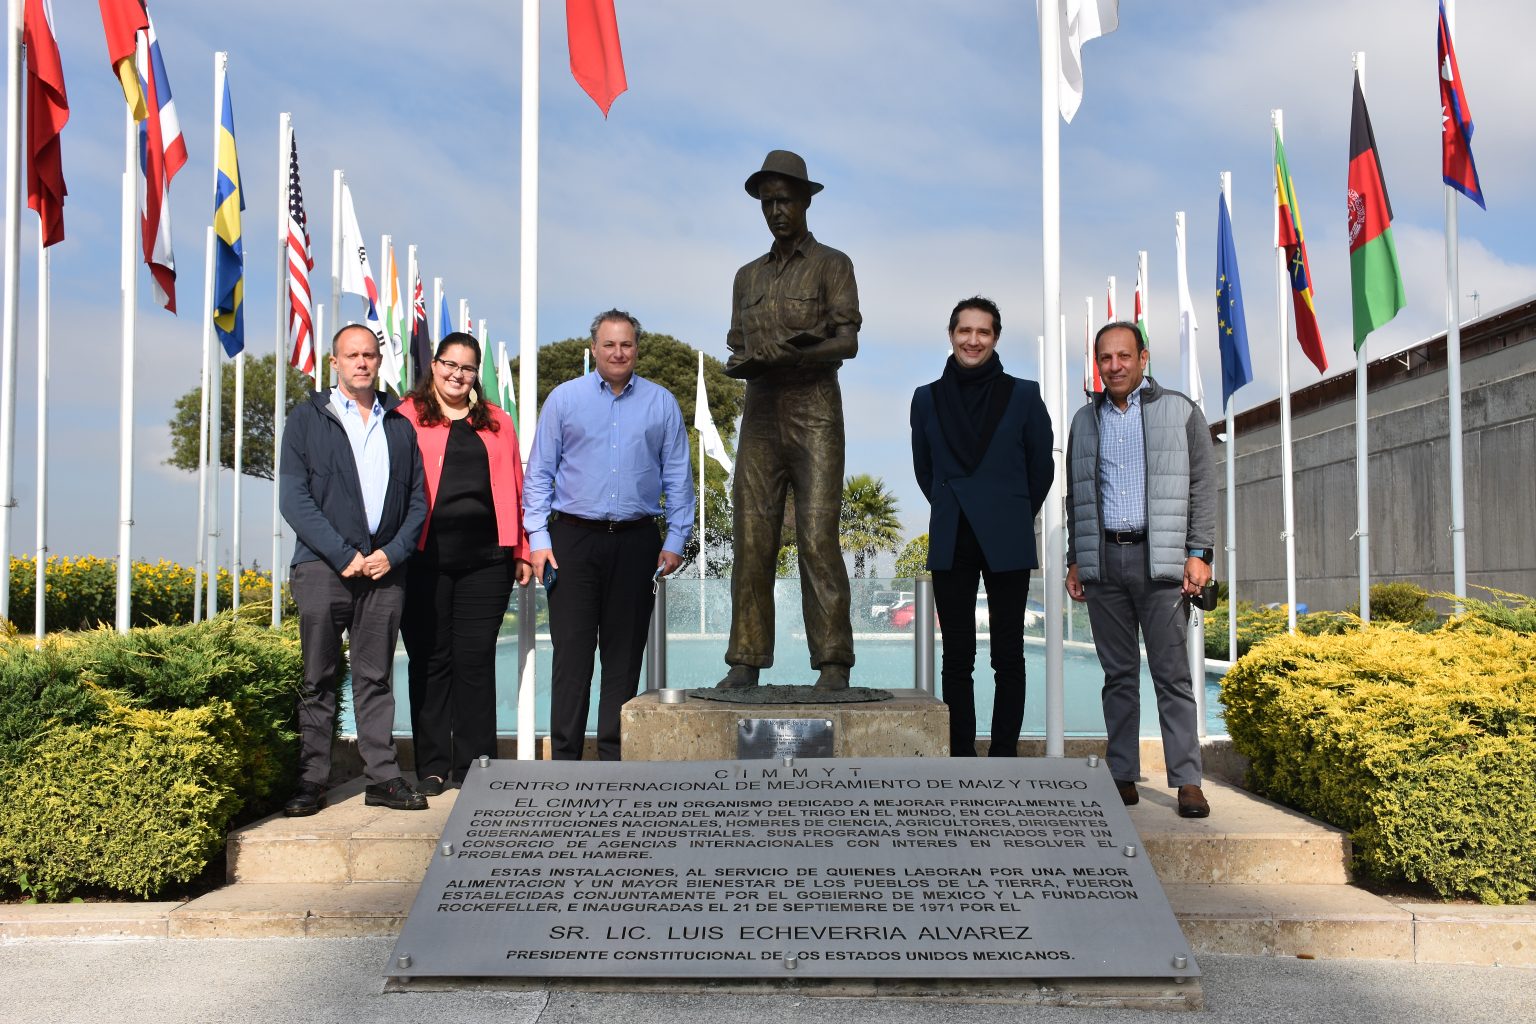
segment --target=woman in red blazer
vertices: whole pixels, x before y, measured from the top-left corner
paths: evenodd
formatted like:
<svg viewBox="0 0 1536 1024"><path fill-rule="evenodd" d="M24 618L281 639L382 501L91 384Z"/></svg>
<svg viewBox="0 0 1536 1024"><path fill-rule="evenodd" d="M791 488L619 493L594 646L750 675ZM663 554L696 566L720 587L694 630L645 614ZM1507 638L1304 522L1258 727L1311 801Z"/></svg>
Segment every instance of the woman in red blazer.
<svg viewBox="0 0 1536 1024"><path fill-rule="evenodd" d="M424 467L429 512L416 552L408 562L407 590L401 628L409 659L409 693L418 791L431 797L462 781L471 761L483 754L496 755L496 693L495 648L514 582L526 586L531 575L527 534L522 525L522 473L516 429L507 413L484 399L479 377L482 355L478 341L470 334L454 332L440 341L431 368L398 409L415 427Z"/></svg>

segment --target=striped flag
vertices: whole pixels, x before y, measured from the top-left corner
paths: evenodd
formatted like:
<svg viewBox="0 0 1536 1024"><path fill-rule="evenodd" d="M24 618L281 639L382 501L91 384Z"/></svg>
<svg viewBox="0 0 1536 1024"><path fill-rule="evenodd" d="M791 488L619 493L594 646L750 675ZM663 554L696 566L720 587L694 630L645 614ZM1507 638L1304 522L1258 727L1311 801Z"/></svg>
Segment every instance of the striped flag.
<svg viewBox="0 0 1536 1024"><path fill-rule="evenodd" d="M498 376L502 391L499 404L508 412L515 425L518 418L518 413L516 401L516 383L513 378L506 346L504 342L497 342L497 360Z"/></svg>
<svg viewBox="0 0 1536 1024"><path fill-rule="evenodd" d="M43 245L50 246L64 239L63 206L67 190L63 176L60 138L62 130L70 116L60 56L53 30L53 13L49 0L25 0L23 35L26 50L27 182L28 206L37 212L41 220Z"/></svg>
<svg viewBox="0 0 1536 1024"><path fill-rule="evenodd" d="M410 389L409 364L404 345L404 312L401 302L398 268L395 258L394 248L391 243L381 255L384 271L384 328L382 374L384 384L403 397Z"/></svg>
<svg viewBox="0 0 1536 1024"><path fill-rule="evenodd" d="M565 0L571 73L579 85L599 107L606 118L616 97L628 89L613 0Z"/></svg>
<svg viewBox="0 0 1536 1024"><path fill-rule="evenodd" d="M232 100L226 71L222 76L221 112L216 151L214 216L215 242L213 321L216 333L227 355L232 357L243 350L243 251L241 213L244 208L232 111Z"/></svg>
<svg viewBox="0 0 1536 1024"><path fill-rule="evenodd" d="M484 330L482 321L480 363L480 381L484 398L500 406L502 389L499 379L499 366L488 340L488 333Z"/></svg>
<svg viewBox="0 0 1536 1024"><path fill-rule="evenodd" d="M1295 313L1295 327L1297 339L1304 353L1320 373L1325 372L1328 364L1316 318L1312 282L1294 184L1288 171L1283 144L1278 131L1275 135L1275 170L1278 193L1277 224L1277 244L1285 250Z"/></svg>
<svg viewBox="0 0 1536 1024"><path fill-rule="evenodd" d="M144 260L151 272L156 300L172 313L176 312L174 263L169 198L170 182L187 161L187 150L181 131L154 26L146 13L147 28L138 33L135 64L147 114L139 123L139 172L138 195Z"/></svg>
<svg viewBox="0 0 1536 1024"><path fill-rule="evenodd" d="M1348 234L1350 254L1355 351L1359 351L1369 333L1391 320L1407 304L1391 226L1392 212L1358 72L1354 81L1347 191Z"/></svg>
<svg viewBox="0 0 1536 1024"><path fill-rule="evenodd" d="M1133 321L1141 335L1142 341L1144 346L1149 344L1149 336L1147 328L1146 316L1147 292L1145 252L1138 252L1137 274L1135 288L1133 296Z"/></svg>
<svg viewBox="0 0 1536 1024"><path fill-rule="evenodd" d="M310 287L310 273L315 269L303 198L295 138L290 134L289 153L287 255L289 364L307 374L315 373L314 329Z"/></svg>

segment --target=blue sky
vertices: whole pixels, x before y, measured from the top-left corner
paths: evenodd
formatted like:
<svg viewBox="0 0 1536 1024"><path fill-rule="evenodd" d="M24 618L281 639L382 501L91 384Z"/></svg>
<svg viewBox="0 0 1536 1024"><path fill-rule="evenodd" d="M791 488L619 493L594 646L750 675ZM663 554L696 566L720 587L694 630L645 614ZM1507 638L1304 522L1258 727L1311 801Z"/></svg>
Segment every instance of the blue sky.
<svg viewBox="0 0 1536 1024"><path fill-rule="evenodd" d="M1004 0L944 4L914 0L787 0L770 6L705 0L617 0L629 85L606 122L568 75L562 3L543 3L539 342L579 335L595 310L626 306L646 324L723 358L732 273L771 240L742 182L772 147L798 150L826 188L809 211L811 230L855 260L865 318L859 355L841 374L848 420L847 471L879 474L898 496L908 535L925 530L927 507L911 476L907 415L911 390L942 372L947 312L958 298L981 292L999 301L1005 318L1000 353L1009 371L1033 378L1041 307L1038 35L1030 5ZM1235 224L1257 380L1236 396L1239 410L1278 395L1269 109L1284 108L1288 159L1299 195L1331 374L1353 366L1344 198L1353 49L1368 50L1367 95L1391 197L1409 307L1369 341L1374 358L1443 330L1443 216L1433 0L1241 0L1219 3L1124 1L1120 29L1085 48L1086 99L1073 124L1062 126L1062 307L1068 318L1068 380L1080 381L1084 296L1101 303L1107 274L1117 275L1122 309L1129 310L1137 249L1149 250L1153 372L1177 367L1173 212L1187 210L1190 272L1208 390L1218 378L1213 283L1218 172L1233 171ZM160 0L151 3L191 158L171 190L181 316L153 308L142 268L137 369L135 558L194 559L195 477L164 466L173 399L198 383L203 234L212 212L212 51L227 49L245 189L247 350L263 355L274 347L278 112L293 111L317 259L316 294L328 302L331 169L345 168L370 249L384 232L420 246L422 266L514 350L517 344L521 5L494 0L222 3ZM93 3L56 5L73 118L64 134L67 240L54 251L50 541L57 554L116 552L119 196L123 110ZM1512 0L1462 0L1457 9L1457 51L1478 130L1474 142L1490 212L1460 202L1461 284L1485 312L1530 296L1536 283L1535 125L1525 109L1536 92L1536 7ZM35 508L34 216L24 225L14 551L31 549ZM245 558L270 562L271 491L263 481L246 481ZM1320 379L1293 347L1297 388Z"/></svg>

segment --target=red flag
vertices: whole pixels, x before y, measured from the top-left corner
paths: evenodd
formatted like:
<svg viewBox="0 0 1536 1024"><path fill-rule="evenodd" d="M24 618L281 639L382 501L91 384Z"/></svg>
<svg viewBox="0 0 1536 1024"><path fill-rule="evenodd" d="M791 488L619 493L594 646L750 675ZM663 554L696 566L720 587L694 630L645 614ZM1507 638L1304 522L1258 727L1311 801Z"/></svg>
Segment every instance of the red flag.
<svg viewBox="0 0 1536 1024"><path fill-rule="evenodd" d="M64 239L63 204L67 193L62 168L60 134L70 116L60 56L52 28L51 10L44 0L25 0L23 37L27 56L28 206L37 212L41 220L43 246L50 246Z"/></svg>
<svg viewBox="0 0 1536 1024"><path fill-rule="evenodd" d="M576 81L601 109L606 119L615 97L628 90L613 0L567 0L566 7L571 72Z"/></svg>
<svg viewBox="0 0 1536 1024"><path fill-rule="evenodd" d="M136 121L142 121L147 115L147 109L135 62L138 32L148 28L149 21L143 0L99 0L99 4L110 62L124 92L125 97Z"/></svg>
<svg viewBox="0 0 1536 1024"><path fill-rule="evenodd" d="M1440 93L1442 102L1442 165L1444 182L1486 209L1480 181L1469 144L1475 128L1463 85L1442 0L1440 5L1438 39Z"/></svg>

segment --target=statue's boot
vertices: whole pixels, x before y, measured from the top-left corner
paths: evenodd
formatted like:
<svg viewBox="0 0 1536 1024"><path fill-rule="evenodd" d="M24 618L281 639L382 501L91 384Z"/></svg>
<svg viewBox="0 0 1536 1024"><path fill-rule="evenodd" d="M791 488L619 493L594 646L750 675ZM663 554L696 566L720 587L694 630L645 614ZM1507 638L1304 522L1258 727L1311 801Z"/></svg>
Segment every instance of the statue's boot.
<svg viewBox="0 0 1536 1024"><path fill-rule="evenodd" d="M820 690L843 690L849 688L850 670L848 666L833 664L825 664L820 667L820 674L813 688Z"/></svg>
<svg viewBox="0 0 1536 1024"><path fill-rule="evenodd" d="M719 689L744 689L757 686L759 682L759 669L753 666L739 665L732 665L725 677L715 687Z"/></svg>

